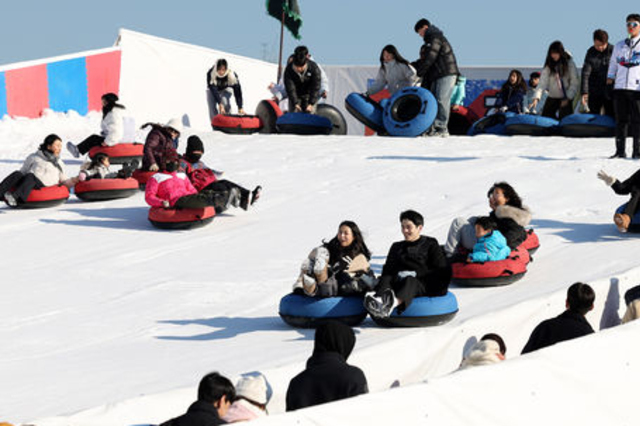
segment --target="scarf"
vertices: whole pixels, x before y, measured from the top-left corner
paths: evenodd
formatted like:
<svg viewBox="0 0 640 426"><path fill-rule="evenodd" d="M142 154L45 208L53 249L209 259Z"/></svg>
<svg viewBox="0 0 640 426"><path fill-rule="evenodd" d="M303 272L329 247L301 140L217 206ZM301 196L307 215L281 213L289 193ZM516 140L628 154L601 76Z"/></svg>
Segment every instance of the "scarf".
<svg viewBox="0 0 640 426"><path fill-rule="evenodd" d="M61 166L58 161L59 161L59 158L57 157L50 151L45 148L44 147L41 151L45 160L51 163L62 173L63 171Z"/></svg>

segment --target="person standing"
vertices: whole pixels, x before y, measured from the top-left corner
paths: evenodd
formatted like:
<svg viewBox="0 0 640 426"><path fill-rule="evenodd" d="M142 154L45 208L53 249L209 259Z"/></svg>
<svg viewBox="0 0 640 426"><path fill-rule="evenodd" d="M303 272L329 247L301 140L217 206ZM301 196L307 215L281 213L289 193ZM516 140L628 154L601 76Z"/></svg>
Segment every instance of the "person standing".
<svg viewBox="0 0 640 426"><path fill-rule="evenodd" d="M613 46L608 43L608 33L600 28L593 32L593 46L589 48L586 54L582 71L581 85L582 87L582 105L588 108L589 113L600 115L603 108L605 115L614 117L613 102L607 95L606 83L609 64L613 49Z"/></svg>
<svg viewBox="0 0 640 426"><path fill-rule="evenodd" d="M414 85L416 81L416 71L410 64L398 51L394 45L387 45L382 49L380 57L380 67L375 80L369 87L365 94L366 97L376 94L386 87L391 96L406 87L410 87Z"/></svg>
<svg viewBox="0 0 640 426"><path fill-rule="evenodd" d="M613 50L607 76L607 84L613 85L613 98L616 120L616 153L610 158L626 158L626 138L630 132L633 138L633 149L632 158L636 159L640 158L640 14L629 14L626 20L628 38L617 43Z"/></svg>
<svg viewBox="0 0 640 426"><path fill-rule="evenodd" d="M438 111L432 128L428 134L432 136L448 137L448 122L450 113L451 97L457 79L460 74L454 52L449 42L440 29L433 25L425 18L418 20L414 27L415 32L425 41L421 49L420 58L412 64L416 70L418 77L422 78L422 87L431 91L437 100L438 106Z"/></svg>

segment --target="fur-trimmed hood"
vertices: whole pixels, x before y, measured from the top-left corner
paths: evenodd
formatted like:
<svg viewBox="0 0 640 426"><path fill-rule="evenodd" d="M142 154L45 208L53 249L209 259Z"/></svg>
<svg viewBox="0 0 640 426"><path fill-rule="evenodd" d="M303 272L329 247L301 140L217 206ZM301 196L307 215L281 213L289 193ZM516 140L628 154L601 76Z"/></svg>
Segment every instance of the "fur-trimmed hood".
<svg viewBox="0 0 640 426"><path fill-rule="evenodd" d="M237 74L233 71L231 69L227 68L225 72L222 76L218 76L217 72L215 65L211 71L209 83L211 85L219 86L219 81L226 79L226 87L231 87L238 84L238 79Z"/></svg>
<svg viewBox="0 0 640 426"><path fill-rule="evenodd" d="M506 205L502 205L497 207L494 211L497 218L502 219L509 218L513 220L519 225L523 227L527 226L531 222L532 214L529 208L524 205L522 209L512 206Z"/></svg>

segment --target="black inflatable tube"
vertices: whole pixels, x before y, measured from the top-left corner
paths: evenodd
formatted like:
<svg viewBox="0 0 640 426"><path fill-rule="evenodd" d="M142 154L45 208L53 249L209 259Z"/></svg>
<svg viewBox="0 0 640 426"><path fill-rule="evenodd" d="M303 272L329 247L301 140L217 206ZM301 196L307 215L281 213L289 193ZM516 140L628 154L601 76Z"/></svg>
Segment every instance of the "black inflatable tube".
<svg viewBox="0 0 640 426"><path fill-rule="evenodd" d="M32 209L47 208L57 206L65 203L68 198L61 199L47 200L42 201L28 202L18 202L14 208L19 209Z"/></svg>
<svg viewBox="0 0 640 426"><path fill-rule="evenodd" d="M123 198L127 198L139 192L139 188L128 188L124 189L101 190L91 191L87 191L75 194L77 198L78 198L84 201L105 201L119 199Z"/></svg>
<svg viewBox="0 0 640 426"><path fill-rule="evenodd" d="M367 313L366 313L351 316L337 317L303 317L280 314L280 316L285 323L297 328L315 328L327 321L332 320L339 321L350 326L356 326L366 319Z"/></svg>
<svg viewBox="0 0 640 426"><path fill-rule="evenodd" d="M208 218L195 221L177 222L164 222L149 220L152 224L154 226L160 229L169 230L183 230L196 229L204 226L212 222L215 216L213 216Z"/></svg>
<svg viewBox="0 0 640 426"><path fill-rule="evenodd" d="M561 126L560 131L563 136L568 137L611 137L615 136L615 128L606 127L602 126L584 125L579 125L567 125Z"/></svg>
<svg viewBox="0 0 640 426"><path fill-rule="evenodd" d="M324 117L330 120L332 124L332 129L330 133L332 135L347 135L347 123L345 118L342 114L337 108L332 105L326 104L318 104L316 108L316 115Z"/></svg>
<svg viewBox="0 0 640 426"><path fill-rule="evenodd" d="M376 324L386 327L417 327L438 326L446 323L452 320L456 315L458 311L457 311L446 314L421 317L414 317L392 316L384 318L378 318L372 315L372 318Z"/></svg>
<svg viewBox="0 0 640 426"><path fill-rule="evenodd" d="M493 277L485 278L476 278L466 279L452 278L451 283L459 286L466 287L493 287L504 286L509 285L519 280L524 277L525 273L524 271L523 273L504 276Z"/></svg>
<svg viewBox="0 0 640 426"><path fill-rule="evenodd" d="M377 133L384 131L384 126L377 123L371 120L367 117L363 115L349 104L348 102L345 102L345 105L348 112L354 116L357 120ZM375 101L369 100L371 103Z"/></svg>

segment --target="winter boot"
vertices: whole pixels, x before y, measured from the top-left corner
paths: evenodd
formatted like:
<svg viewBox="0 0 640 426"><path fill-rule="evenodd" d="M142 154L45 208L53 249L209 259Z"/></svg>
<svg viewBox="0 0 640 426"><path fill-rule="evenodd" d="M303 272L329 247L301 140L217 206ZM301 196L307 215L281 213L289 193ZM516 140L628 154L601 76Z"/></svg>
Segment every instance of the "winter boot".
<svg viewBox="0 0 640 426"><path fill-rule="evenodd" d="M633 147L632 158L635 159L640 159L640 139L634 137L633 143Z"/></svg>
<svg viewBox="0 0 640 426"><path fill-rule="evenodd" d="M259 185L255 187L251 194L251 198L250 205L253 205L259 198L261 194L262 189L263 188Z"/></svg>
<svg viewBox="0 0 640 426"><path fill-rule="evenodd" d="M69 141L66 146L68 150L72 155L75 158L79 158L80 154L80 153L76 145Z"/></svg>
<svg viewBox="0 0 640 426"><path fill-rule="evenodd" d="M317 284L315 279L309 275L303 274L302 277L302 281L304 293L308 296L312 297L316 295L317 291Z"/></svg>
<svg viewBox="0 0 640 426"><path fill-rule="evenodd" d="M629 227L631 220L631 219L628 214L620 213L616 213L614 216L614 222L617 227L619 231L619 232L626 233Z"/></svg>
<svg viewBox="0 0 640 426"><path fill-rule="evenodd" d="M626 158L626 138L622 137L616 137L616 153L609 158Z"/></svg>

